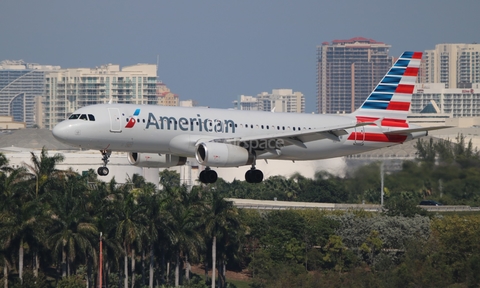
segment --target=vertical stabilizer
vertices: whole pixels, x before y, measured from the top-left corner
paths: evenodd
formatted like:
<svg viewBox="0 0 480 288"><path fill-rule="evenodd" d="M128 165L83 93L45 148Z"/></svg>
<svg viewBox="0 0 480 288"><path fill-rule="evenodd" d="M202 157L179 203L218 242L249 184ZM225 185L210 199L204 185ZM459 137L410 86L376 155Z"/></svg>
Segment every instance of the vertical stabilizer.
<svg viewBox="0 0 480 288"><path fill-rule="evenodd" d="M359 109L358 109L351 114L356 117L359 122L372 122L381 119L381 126L400 127L408 127L406 120L410 107L412 96L414 90L422 56L422 52L404 52L398 59L381 81L375 88Z"/></svg>

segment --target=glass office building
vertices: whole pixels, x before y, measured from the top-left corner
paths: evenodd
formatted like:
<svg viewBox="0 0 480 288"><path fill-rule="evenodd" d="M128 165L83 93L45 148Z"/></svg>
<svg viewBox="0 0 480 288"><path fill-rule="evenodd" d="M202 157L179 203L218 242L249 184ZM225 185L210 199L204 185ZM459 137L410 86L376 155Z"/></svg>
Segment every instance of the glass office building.
<svg viewBox="0 0 480 288"><path fill-rule="evenodd" d="M45 73L44 69L52 69L57 68L52 66L42 66L35 64L29 64L22 61L2 61L0 64L0 116L12 116L14 121L19 122L25 122L27 127L33 127L36 123L36 117L41 115L35 115L35 101L36 97L40 97L44 94L45 88Z"/></svg>

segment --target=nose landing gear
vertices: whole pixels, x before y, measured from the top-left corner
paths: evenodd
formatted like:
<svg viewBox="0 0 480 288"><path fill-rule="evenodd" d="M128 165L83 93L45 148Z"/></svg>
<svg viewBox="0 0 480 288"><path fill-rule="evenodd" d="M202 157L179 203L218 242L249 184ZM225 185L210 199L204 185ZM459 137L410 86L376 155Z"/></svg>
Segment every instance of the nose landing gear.
<svg viewBox="0 0 480 288"><path fill-rule="evenodd" d="M102 150L100 151L103 157L102 158L103 164L104 162L103 166L99 167L97 170L98 175L102 176L106 176L109 174L109 170L107 167L108 161L109 163L109 158L111 154L111 151L106 150Z"/></svg>

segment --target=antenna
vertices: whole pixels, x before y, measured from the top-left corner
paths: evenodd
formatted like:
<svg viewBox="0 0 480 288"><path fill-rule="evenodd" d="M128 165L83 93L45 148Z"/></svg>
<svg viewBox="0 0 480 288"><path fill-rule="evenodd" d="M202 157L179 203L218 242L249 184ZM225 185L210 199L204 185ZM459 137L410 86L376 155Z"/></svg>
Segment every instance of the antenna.
<svg viewBox="0 0 480 288"><path fill-rule="evenodd" d="M159 82L159 56L157 53L157 61L156 65L157 71L156 70L157 74L157 79Z"/></svg>

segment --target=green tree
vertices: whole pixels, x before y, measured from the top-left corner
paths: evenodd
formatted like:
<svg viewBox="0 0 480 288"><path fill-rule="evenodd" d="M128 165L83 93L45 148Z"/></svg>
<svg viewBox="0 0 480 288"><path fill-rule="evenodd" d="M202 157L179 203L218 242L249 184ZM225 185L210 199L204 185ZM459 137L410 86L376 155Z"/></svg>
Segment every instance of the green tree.
<svg viewBox="0 0 480 288"><path fill-rule="evenodd" d="M174 252L175 272L175 287L180 286L180 268L182 263L180 259L185 258L188 266L188 256L195 255L200 248L204 245L199 230L202 207L199 201L199 194L194 189L189 193L185 186L181 186L168 189L164 189L163 193L167 193L168 201L166 204L169 208L166 221L168 228L171 233L170 240L171 248Z"/></svg>
<svg viewBox="0 0 480 288"><path fill-rule="evenodd" d="M31 160L32 164L24 164L30 171L34 181L35 185L35 189L36 197L43 194L46 191L48 183L49 185L53 179L58 176L61 171L55 167L64 160L64 156L58 153L53 156L49 156L47 150L44 146L41 151L39 157L33 152L31 152Z"/></svg>
<svg viewBox="0 0 480 288"><path fill-rule="evenodd" d="M340 273L345 270L345 258L346 258L345 254L347 249L343 242L341 237L337 235L330 235L329 239L327 243L323 248L325 255L323 259L326 263L329 263L334 270Z"/></svg>
<svg viewBox="0 0 480 288"><path fill-rule="evenodd" d="M375 258L380 252L383 245L383 241L381 240L379 236L379 232L375 230L371 230L370 234L364 243L360 246L360 250L364 253L364 258L368 264L372 265L370 266L375 266Z"/></svg>
<svg viewBox="0 0 480 288"><path fill-rule="evenodd" d="M180 175L178 172L166 169L163 169L165 170L159 172L160 181L159 182L162 187L166 189L170 189L176 187L180 187Z"/></svg>
<svg viewBox="0 0 480 288"><path fill-rule="evenodd" d="M215 276L217 260L217 255L219 262L219 277L220 287L224 286L226 282L224 275L225 254L227 246L233 245L234 247L240 236L237 232L241 231L241 226L239 219L238 211L234 206L232 202L227 201L223 198L221 189L216 190L210 189L205 196L206 211L203 216L204 221L203 225L208 238L205 240L212 243L212 287L214 287ZM218 244L222 244L219 248ZM217 254L217 249L219 253Z"/></svg>
<svg viewBox="0 0 480 288"><path fill-rule="evenodd" d="M55 191L50 191L51 197L52 218L53 222L49 230L49 236L48 243L52 250L54 257L61 257L62 269L62 277L70 276L79 262L88 265L89 256L97 260L96 244L98 237L98 232L97 228L85 207L85 195L87 191L85 177L81 177L77 174L63 177L61 183Z"/></svg>

